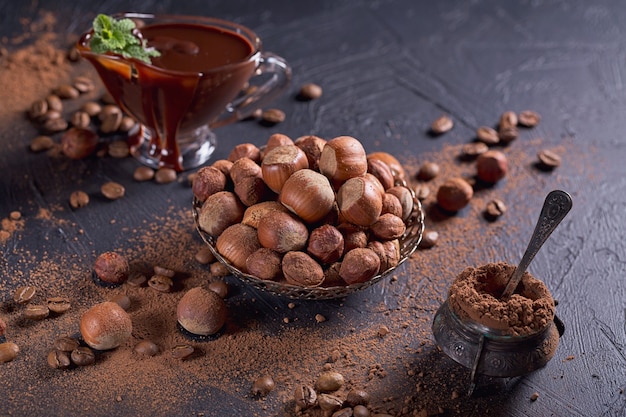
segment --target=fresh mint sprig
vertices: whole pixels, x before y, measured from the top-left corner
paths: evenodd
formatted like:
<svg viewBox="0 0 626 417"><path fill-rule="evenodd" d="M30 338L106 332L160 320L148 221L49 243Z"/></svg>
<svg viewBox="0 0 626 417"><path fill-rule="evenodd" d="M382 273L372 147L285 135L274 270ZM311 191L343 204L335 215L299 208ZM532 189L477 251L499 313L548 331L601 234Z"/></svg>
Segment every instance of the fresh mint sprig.
<svg viewBox="0 0 626 417"><path fill-rule="evenodd" d="M160 52L153 48L147 47L146 40L141 38L134 33L136 26L134 21L128 18L116 19L100 13L93 21L93 34L90 43L91 50L95 53L105 53L109 52L121 55L126 58L135 58L147 63L151 62L150 58L160 56Z"/></svg>

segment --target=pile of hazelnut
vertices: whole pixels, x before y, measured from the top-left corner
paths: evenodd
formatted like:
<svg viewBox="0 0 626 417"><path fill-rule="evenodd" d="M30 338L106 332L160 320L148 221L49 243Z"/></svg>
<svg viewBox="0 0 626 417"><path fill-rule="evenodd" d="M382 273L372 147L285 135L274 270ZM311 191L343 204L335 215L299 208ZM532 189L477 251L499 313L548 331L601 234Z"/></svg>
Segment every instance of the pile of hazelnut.
<svg viewBox="0 0 626 417"><path fill-rule="evenodd" d="M237 145L226 160L220 160L195 172L192 187L198 212L197 220L200 228L215 239L215 248L223 258L240 271L258 278L304 287L333 287L364 283L396 266L400 260L400 240L413 213L414 197L409 189L399 184L405 177L405 171L395 157L385 152L366 153L361 143L351 136L339 136L328 141L316 136L304 136L294 140L283 134L273 134L262 149L248 143Z"/></svg>

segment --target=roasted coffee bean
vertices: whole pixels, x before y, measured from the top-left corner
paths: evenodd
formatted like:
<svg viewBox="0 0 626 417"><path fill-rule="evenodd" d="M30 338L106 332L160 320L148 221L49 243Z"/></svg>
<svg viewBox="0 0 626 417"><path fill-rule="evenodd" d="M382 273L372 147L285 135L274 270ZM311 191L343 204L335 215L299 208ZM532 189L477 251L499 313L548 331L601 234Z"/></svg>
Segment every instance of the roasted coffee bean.
<svg viewBox="0 0 626 417"><path fill-rule="evenodd" d="M554 152L550 150L542 150L538 152L537 156L539 163L540 167L544 169L553 169L559 167L561 164L561 157Z"/></svg>
<svg viewBox="0 0 626 417"><path fill-rule="evenodd" d="M92 79L87 77L81 76L74 78L73 85L73 87L78 91L81 93L84 93L92 91L95 89L95 85Z"/></svg>
<svg viewBox="0 0 626 417"><path fill-rule="evenodd" d="M61 314L69 310L71 306L69 299L64 297L51 297L46 300L48 309L52 312L57 314Z"/></svg>
<svg viewBox="0 0 626 417"><path fill-rule="evenodd" d="M63 84L55 89L54 93L59 97L62 99L77 99L80 94L78 90L71 85L67 84Z"/></svg>
<svg viewBox="0 0 626 417"><path fill-rule="evenodd" d="M43 118L48 111L49 107L46 100L40 99L32 103L29 112L29 117L33 120L39 120Z"/></svg>
<svg viewBox="0 0 626 417"><path fill-rule="evenodd" d="M215 260L215 257L211 251L208 247L202 247L195 255L195 260L199 263L203 265L206 265Z"/></svg>
<svg viewBox="0 0 626 417"><path fill-rule="evenodd" d="M445 133L451 130L454 124L452 119L448 115L443 115L433 121L431 125L431 132L438 135Z"/></svg>
<svg viewBox="0 0 626 417"><path fill-rule="evenodd" d="M214 292L223 299L227 297L228 293L228 285L223 281L213 281L208 284L208 289Z"/></svg>
<svg viewBox="0 0 626 417"><path fill-rule="evenodd" d="M155 175L155 171L151 168L146 166L140 166L134 170L133 176L134 180L139 181L141 182L146 181L153 179Z"/></svg>
<svg viewBox="0 0 626 417"><path fill-rule="evenodd" d="M171 356L177 359L183 360L190 357L195 351L194 347L190 345L184 344L174 346L171 350Z"/></svg>
<svg viewBox="0 0 626 417"><path fill-rule="evenodd" d="M95 361L95 354L91 348L87 347L78 347L72 351L70 356L71 362L78 366L85 366L92 365Z"/></svg>
<svg viewBox="0 0 626 417"><path fill-rule="evenodd" d="M101 193L107 198L111 200L115 200L123 197L125 193L125 188L121 184L111 181L106 183L101 186Z"/></svg>
<svg viewBox="0 0 626 417"><path fill-rule="evenodd" d="M54 346L55 350L66 352L70 352L79 347L80 345L79 341L74 338L66 336L57 338L54 342Z"/></svg>
<svg viewBox="0 0 626 417"><path fill-rule="evenodd" d="M114 158L118 158L119 159L128 157L130 154L128 142L124 140L116 140L108 144L108 155Z"/></svg>
<svg viewBox="0 0 626 417"><path fill-rule="evenodd" d="M355 407L359 405L367 406L370 401L370 394L365 391L357 389L351 389L348 393L346 397L346 405L350 406Z"/></svg>
<svg viewBox="0 0 626 417"><path fill-rule="evenodd" d="M136 274L131 274L127 281L127 284L134 287L140 287L146 284L148 280L148 279L145 274L134 273Z"/></svg>
<svg viewBox="0 0 626 417"><path fill-rule="evenodd" d="M25 307L23 313L24 317L28 319L35 320L42 320L49 316L50 311L47 305L36 305L30 304Z"/></svg>
<svg viewBox="0 0 626 417"><path fill-rule="evenodd" d="M69 203L72 208L77 209L85 206L88 205L90 200L88 194L82 191L78 190L71 193L69 199Z"/></svg>
<svg viewBox="0 0 626 417"><path fill-rule="evenodd" d="M501 114L499 121L499 126L498 124L499 129L518 126L517 125L518 123L518 119L516 113L512 111L505 111L505 112Z"/></svg>
<svg viewBox="0 0 626 417"><path fill-rule="evenodd" d="M518 124L525 127L534 127L539 124L541 120L541 116L537 112L530 110L526 110L519 113L518 120Z"/></svg>
<svg viewBox="0 0 626 417"><path fill-rule="evenodd" d="M82 109L82 111L86 112L88 114L92 117L96 116L101 112L102 108L100 104L96 102L91 101L83 104Z"/></svg>
<svg viewBox="0 0 626 417"><path fill-rule="evenodd" d="M506 205L502 201L498 199L494 199L487 203L485 210L485 215L489 220L494 220L501 216L505 213L507 209Z"/></svg>
<svg viewBox="0 0 626 417"><path fill-rule="evenodd" d="M14 360L19 352L19 348L17 344L10 342L6 342L4 343L0 343L0 364L8 362Z"/></svg>
<svg viewBox="0 0 626 417"><path fill-rule="evenodd" d="M18 288L17 288L13 295L13 299L16 303L21 304L25 304L31 301L36 293L36 288L33 286L23 286Z"/></svg>
<svg viewBox="0 0 626 417"><path fill-rule="evenodd" d="M149 340L142 340L135 346L134 350L136 353L148 356L154 356L158 354L160 350L158 346L153 342Z"/></svg>
<svg viewBox="0 0 626 417"><path fill-rule="evenodd" d="M43 125L44 130L49 133L56 133L64 131L68 128L68 122L61 118L52 118L45 121Z"/></svg>
<svg viewBox="0 0 626 417"><path fill-rule="evenodd" d="M518 138L519 133L518 129L515 125L511 127L500 128L498 131L498 135L500 140L500 143L507 144Z"/></svg>
<svg viewBox="0 0 626 417"><path fill-rule="evenodd" d="M48 106L48 111L56 111L60 113L63 111L63 105L62 101L59 96L58 96L54 94L50 94L46 99Z"/></svg>
<svg viewBox="0 0 626 417"><path fill-rule="evenodd" d="M299 98L305 100L311 100L318 99L322 96L323 92L322 88L318 85L313 83L306 83L301 86L299 93Z"/></svg>
<svg viewBox="0 0 626 417"><path fill-rule="evenodd" d="M338 397L329 394L321 393L318 397L318 405L326 414L333 413L341 408L344 402Z"/></svg>
<svg viewBox="0 0 626 417"><path fill-rule="evenodd" d="M256 379L253 384L251 392L252 392L252 395L266 397L275 387L275 383L271 376L267 375L263 375Z"/></svg>
<svg viewBox="0 0 626 417"><path fill-rule="evenodd" d="M361 405L358 405L353 408L353 417L370 417L371 415L370 411L365 406Z"/></svg>
<svg viewBox="0 0 626 417"><path fill-rule="evenodd" d="M162 275L167 277L172 278L174 277L176 273L174 270L157 265L156 264L153 268L154 273L157 275Z"/></svg>
<svg viewBox="0 0 626 417"><path fill-rule="evenodd" d="M426 162L421 165L418 171L417 176L417 180L428 181L434 178L439 174L440 170L439 165L433 162Z"/></svg>
<svg viewBox="0 0 626 417"><path fill-rule="evenodd" d="M489 149L485 143L481 142L472 142L466 144L462 147L461 156L462 160L472 160L476 158L480 155L488 151Z"/></svg>
<svg viewBox="0 0 626 417"><path fill-rule="evenodd" d="M224 277L230 275L230 272L226 266L220 262L214 262L210 264L210 274L214 277Z"/></svg>
<svg viewBox="0 0 626 417"><path fill-rule="evenodd" d="M120 306L120 307L126 311L131 307L131 300L129 296L125 294L117 294L111 298L110 301L114 302Z"/></svg>
<svg viewBox="0 0 626 417"><path fill-rule="evenodd" d="M294 391L294 399L297 407L298 407L302 410L306 410L316 406L317 402L317 394L315 390L311 387L306 385L297 385Z"/></svg>
<svg viewBox="0 0 626 417"><path fill-rule="evenodd" d="M41 135L34 138L30 143L29 147L32 152L41 152L50 149L54 146L54 140L49 136Z"/></svg>
<svg viewBox="0 0 626 417"><path fill-rule="evenodd" d="M83 111L78 111L74 113L73 114L70 121L71 125L81 128L85 128L89 127L91 120L91 118L88 113L87 113Z"/></svg>
<svg viewBox="0 0 626 417"><path fill-rule="evenodd" d="M476 134L477 139L481 142L485 143L487 145L494 145L498 144L500 140L498 134L496 130L490 127L486 126L482 126L477 129Z"/></svg>
<svg viewBox="0 0 626 417"><path fill-rule="evenodd" d="M121 110L118 106L114 105L105 105L102 110L99 114L98 117L101 122L100 129L101 133L107 134L115 132L119 129L123 115Z"/></svg>
<svg viewBox="0 0 626 417"><path fill-rule="evenodd" d="M437 243L439 235L438 232L430 230L429 232L428 230L424 232L421 240L418 247L422 249L428 249L434 247Z"/></svg>
<svg viewBox="0 0 626 417"><path fill-rule="evenodd" d="M53 350L49 352L47 358L47 362L50 367L56 369L65 369L69 367L71 363L70 359L70 355L66 352L58 350Z"/></svg>
<svg viewBox="0 0 626 417"><path fill-rule="evenodd" d="M160 184L165 184L174 182L177 178L177 174L175 170L171 168L163 167L157 170L154 177L155 181Z"/></svg>
<svg viewBox="0 0 626 417"><path fill-rule="evenodd" d="M132 117L128 116L123 116L121 121L120 123L119 130L122 132L128 132L135 127L135 126L137 122Z"/></svg>
<svg viewBox="0 0 626 417"><path fill-rule="evenodd" d="M165 293L171 292L173 287L173 283L172 279L166 276L160 275L154 275L149 279L148 284L149 286L157 291Z"/></svg>
<svg viewBox="0 0 626 417"><path fill-rule="evenodd" d="M272 108L274 109L268 109L263 112L261 117L264 122L270 124L276 124L280 123L284 121L286 117L285 113L281 110Z"/></svg>
<svg viewBox="0 0 626 417"><path fill-rule="evenodd" d="M62 113L58 111L54 110L48 110L42 118L42 121L45 123L47 121L55 119L59 119L62 118Z"/></svg>
<svg viewBox="0 0 626 417"><path fill-rule="evenodd" d="M330 416L332 417L353 417L353 412L352 408L344 408L335 412Z"/></svg>
<svg viewBox="0 0 626 417"><path fill-rule="evenodd" d="M428 185L424 184L417 184L414 189L414 192L417 199L421 201L425 200L430 194L430 189Z"/></svg>
<svg viewBox="0 0 626 417"><path fill-rule="evenodd" d="M318 392L331 392L336 391L342 387L344 383L344 379L343 375L337 372L333 371L329 371L321 374L318 378L315 384L315 387Z"/></svg>

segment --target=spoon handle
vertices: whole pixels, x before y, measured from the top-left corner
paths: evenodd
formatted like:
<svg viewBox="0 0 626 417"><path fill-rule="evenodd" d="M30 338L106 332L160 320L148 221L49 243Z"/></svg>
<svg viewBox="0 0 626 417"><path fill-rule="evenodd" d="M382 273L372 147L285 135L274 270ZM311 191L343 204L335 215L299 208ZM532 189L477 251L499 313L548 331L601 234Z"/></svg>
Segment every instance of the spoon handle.
<svg viewBox="0 0 626 417"><path fill-rule="evenodd" d="M560 190L554 190L549 193L545 200L538 220L531 238L523 257L511 276L500 298L506 300L513 294L519 283L524 273L539 250L551 234L565 217L572 207L572 200L570 195L564 191Z"/></svg>

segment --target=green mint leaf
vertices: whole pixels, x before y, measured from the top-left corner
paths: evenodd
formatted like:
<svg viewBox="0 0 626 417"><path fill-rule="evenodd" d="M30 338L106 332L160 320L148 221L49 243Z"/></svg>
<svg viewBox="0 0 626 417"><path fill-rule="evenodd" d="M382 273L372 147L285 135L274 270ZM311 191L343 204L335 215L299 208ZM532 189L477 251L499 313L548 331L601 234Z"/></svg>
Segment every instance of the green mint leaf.
<svg viewBox="0 0 626 417"><path fill-rule="evenodd" d="M146 42L134 33L136 26L134 22L130 19L125 18L117 20L106 15L100 14L93 20L93 26L94 31L90 43L91 48L94 53L105 53L109 52L121 55L127 58L135 58L150 64L150 57L160 56L159 52L153 48L148 48Z"/></svg>

